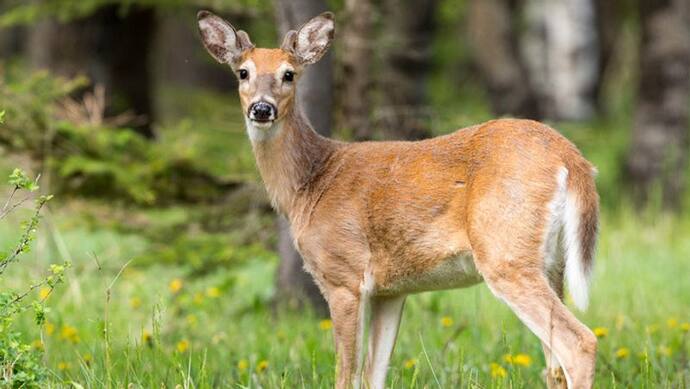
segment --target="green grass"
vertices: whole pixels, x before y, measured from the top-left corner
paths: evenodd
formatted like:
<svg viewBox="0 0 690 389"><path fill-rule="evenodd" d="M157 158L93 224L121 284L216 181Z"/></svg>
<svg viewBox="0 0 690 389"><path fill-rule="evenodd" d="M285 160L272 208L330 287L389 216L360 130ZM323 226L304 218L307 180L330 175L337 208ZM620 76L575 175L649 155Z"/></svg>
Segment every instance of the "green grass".
<svg viewBox="0 0 690 389"><path fill-rule="evenodd" d="M45 362L52 371L51 382L56 387L77 383L86 387L127 387L131 382L139 387L253 387L331 387L334 379L334 353L330 330L315 315L290 312L273 313L269 307L276 258L248 258L230 270L217 270L200 277L189 277L189 268L183 265L143 266L128 261L147 249L147 243L140 236L86 226L82 216L57 212L48 219L35 249L14 272L3 278L3 288L16 288L37 277L46 264L68 256L75 262L66 282L48 298L48 323L39 333L26 316L20 328L29 341L43 344ZM669 217L641 217L630 207L610 215L605 213L589 312L577 314L589 327L606 327L609 335L600 339L596 381L598 387L686 387L690 382L688 333L681 329L689 320L690 283L685 279L690 272L690 222ZM389 385L394 388L475 387L540 387L544 364L539 342L483 285L463 290L420 294L409 297L389 376ZM532 359L528 366L507 364L503 355L525 353ZM492 377L492 362L504 367L507 377ZM1 248L12 243L12 235L3 229ZM631 351L626 358L618 358L615 353L623 346Z"/></svg>

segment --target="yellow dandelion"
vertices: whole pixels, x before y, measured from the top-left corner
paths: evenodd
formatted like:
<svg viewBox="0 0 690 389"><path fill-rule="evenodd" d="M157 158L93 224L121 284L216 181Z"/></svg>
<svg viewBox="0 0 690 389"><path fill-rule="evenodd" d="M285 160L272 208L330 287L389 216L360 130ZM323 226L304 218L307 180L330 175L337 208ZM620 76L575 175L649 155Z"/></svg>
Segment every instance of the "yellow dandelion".
<svg viewBox="0 0 690 389"><path fill-rule="evenodd" d="M657 350L658 354L666 357L670 357L672 354L673 353L671 348L665 345L660 345Z"/></svg>
<svg viewBox="0 0 690 389"><path fill-rule="evenodd" d="M684 322L680 324L680 327L681 331L686 332L690 331L690 323L688 322Z"/></svg>
<svg viewBox="0 0 690 389"><path fill-rule="evenodd" d="M180 353L183 353L188 350L189 346L189 341L185 339L179 341L176 346L176 350Z"/></svg>
<svg viewBox="0 0 690 389"><path fill-rule="evenodd" d="M599 338L603 338L609 335L609 329L605 327L595 327L593 330L594 334Z"/></svg>
<svg viewBox="0 0 690 389"><path fill-rule="evenodd" d="M678 320L675 318L669 318L666 322L668 328L673 329L677 327L678 327Z"/></svg>
<svg viewBox="0 0 690 389"><path fill-rule="evenodd" d="M626 347L621 347L616 350L615 354L618 359L624 359L629 357L630 353L630 349Z"/></svg>
<svg viewBox="0 0 690 389"><path fill-rule="evenodd" d="M259 374L260 373L266 370L269 366L269 362L266 360L262 360L257 364L256 369L256 370Z"/></svg>
<svg viewBox="0 0 690 389"><path fill-rule="evenodd" d="M331 320L329 319L324 319L319 322L319 328L322 330L326 331L331 329L333 324Z"/></svg>
<svg viewBox="0 0 690 389"><path fill-rule="evenodd" d="M133 297L129 299L129 304L132 309L137 309L141 307L142 303L141 299L138 297Z"/></svg>
<svg viewBox="0 0 690 389"><path fill-rule="evenodd" d="M153 338L151 333L147 331L143 331L142 334L142 342L148 346L151 347L153 346Z"/></svg>
<svg viewBox="0 0 690 389"><path fill-rule="evenodd" d="M204 297L203 293L200 292L196 292L193 297L193 300L194 304L199 305L201 305L204 301Z"/></svg>
<svg viewBox="0 0 690 389"><path fill-rule="evenodd" d="M453 324L453 320L452 318L448 316L445 316L441 318L440 322L443 327L447 328L452 326Z"/></svg>
<svg viewBox="0 0 690 389"><path fill-rule="evenodd" d="M91 366L93 359L92 355L87 353L82 356L82 358L84 362L87 366Z"/></svg>
<svg viewBox="0 0 690 389"><path fill-rule="evenodd" d="M52 289L48 287L42 287L39 291L39 296L40 300L46 300L49 296L51 292Z"/></svg>
<svg viewBox="0 0 690 389"><path fill-rule="evenodd" d="M57 367L58 367L59 370L63 371L69 368L70 366L71 365L67 362L59 362Z"/></svg>
<svg viewBox="0 0 690 389"><path fill-rule="evenodd" d="M31 347L37 350L44 350L44 346L43 342L39 339L35 339L31 344Z"/></svg>
<svg viewBox="0 0 690 389"><path fill-rule="evenodd" d="M411 369L417 365L417 359L413 358L411 358L404 361L404 368L409 370L410 369Z"/></svg>
<svg viewBox="0 0 690 389"><path fill-rule="evenodd" d="M490 372L492 377L497 378L502 378L507 376L507 371L500 365L496 363L491 363L490 366Z"/></svg>
<svg viewBox="0 0 690 389"><path fill-rule="evenodd" d="M80 342L80 338L78 332L78 331L75 327L67 325L65 325L61 328L60 337L62 339L68 341L75 344Z"/></svg>
<svg viewBox="0 0 690 389"><path fill-rule="evenodd" d="M249 364L247 360L246 359L242 359L237 362L237 367L240 371L244 371L248 368Z"/></svg>
<svg viewBox="0 0 690 389"><path fill-rule="evenodd" d="M527 367L531 365L532 361L531 357L528 355L523 353L519 353L513 357L513 364L520 366Z"/></svg>
<svg viewBox="0 0 690 389"><path fill-rule="evenodd" d="M177 294L183 287L183 283L182 279L178 278L174 278L169 284L169 288L170 290L173 294Z"/></svg>
<svg viewBox="0 0 690 389"><path fill-rule="evenodd" d="M504 354L503 357L503 361L509 364L512 364L513 362L513 356L510 354Z"/></svg>
<svg viewBox="0 0 690 389"><path fill-rule="evenodd" d="M55 327L53 323L45 321L44 328L47 335L50 336L54 333L55 329Z"/></svg>
<svg viewBox="0 0 690 389"><path fill-rule="evenodd" d="M216 298L220 297L221 293L220 289L217 287L209 287L206 291L206 295L210 298Z"/></svg>

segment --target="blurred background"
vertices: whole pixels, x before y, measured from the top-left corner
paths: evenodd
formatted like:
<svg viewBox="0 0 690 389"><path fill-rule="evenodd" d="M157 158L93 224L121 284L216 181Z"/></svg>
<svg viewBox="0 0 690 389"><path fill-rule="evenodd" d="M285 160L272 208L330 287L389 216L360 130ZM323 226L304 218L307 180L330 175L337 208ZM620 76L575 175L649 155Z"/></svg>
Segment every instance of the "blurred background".
<svg viewBox="0 0 690 389"><path fill-rule="evenodd" d="M300 101L318 132L343 140L423 139L497 117L520 117L544 121L568 136L599 169L597 182L602 201L602 233L593 307L585 322L622 332L616 344L603 345L604 365L597 378L602 385L675 384L690 382L686 338L688 285L677 278L687 272L690 194L687 189L690 115L690 0L274 0L0 0L0 152L0 175L8 176L16 166L39 178L40 193L56 195L45 208L33 247L12 270L0 275L0 289L25 289L53 262L72 261L63 286L29 289L51 310L37 328L29 315L14 322L21 340L39 352L40 377L57 382L76 382L92 387L124 385L205 387L237 383L246 386L330 386L333 354L324 302L302 267L283 220L276 219L260 181L245 131L233 74L210 58L199 41L195 14L200 9L210 9L249 33L257 47L277 47L284 33L327 9L336 13L336 40L330 54L310 69L300 86ZM444 387L503 382L530 387L539 380L539 344L483 289L427 295L412 298L399 350L411 350L394 358L393 386L416 387L435 382ZM0 249L9 251L23 235L19 224L32 210L24 204L0 223ZM421 335L406 323L438 323L425 340L430 355L419 359ZM536 360L520 370L502 356L517 347ZM680 331L678 337L658 340L648 326ZM452 304L464 296L469 305Z"/></svg>

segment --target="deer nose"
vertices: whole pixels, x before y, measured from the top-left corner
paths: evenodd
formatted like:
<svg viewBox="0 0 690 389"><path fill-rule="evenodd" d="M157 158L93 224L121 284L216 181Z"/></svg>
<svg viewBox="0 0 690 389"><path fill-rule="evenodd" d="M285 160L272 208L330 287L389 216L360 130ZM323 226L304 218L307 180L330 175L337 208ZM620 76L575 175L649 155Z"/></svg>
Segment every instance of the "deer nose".
<svg viewBox="0 0 690 389"><path fill-rule="evenodd" d="M277 109L271 104L264 101L259 101L251 105L249 111L249 115L250 119L258 121L266 121L275 120L277 113Z"/></svg>

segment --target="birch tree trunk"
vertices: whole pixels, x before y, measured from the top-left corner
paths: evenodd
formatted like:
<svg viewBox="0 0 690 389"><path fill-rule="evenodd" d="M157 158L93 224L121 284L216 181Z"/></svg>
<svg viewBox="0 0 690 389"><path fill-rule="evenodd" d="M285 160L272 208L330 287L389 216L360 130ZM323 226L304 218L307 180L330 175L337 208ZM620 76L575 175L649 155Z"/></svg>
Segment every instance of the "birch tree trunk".
<svg viewBox="0 0 690 389"><path fill-rule="evenodd" d="M647 201L655 185L660 185L663 204L666 208L679 208L685 183L689 143L690 75L690 3L686 0L641 0L639 12L641 20L640 74L638 95L632 134L632 142L627 161L627 169L629 181L639 202Z"/></svg>
<svg viewBox="0 0 690 389"><path fill-rule="evenodd" d="M294 307L301 307L306 304L310 304L318 314L328 314L327 305L313 279L303 268L303 262L301 257L294 247L293 241L288 222L281 216L278 221L279 231L278 251L281 259L276 277L276 301ZM330 135L332 123L333 75L333 55L330 51L317 63L309 67L301 79L297 93L297 102L316 131L323 135ZM295 29L313 17L327 10L325 0L277 0L275 4L281 39L288 30Z"/></svg>
<svg viewBox="0 0 690 389"><path fill-rule="evenodd" d="M597 86L599 78L599 52L597 28L595 16L595 5L593 0L526 0L525 13L527 30L523 38L523 53L530 75L529 79L538 96L540 105L545 116L552 119L581 120L591 118L595 111Z"/></svg>

